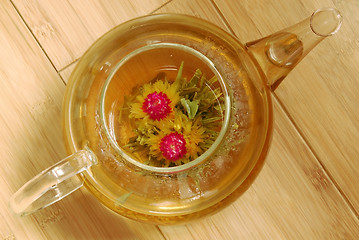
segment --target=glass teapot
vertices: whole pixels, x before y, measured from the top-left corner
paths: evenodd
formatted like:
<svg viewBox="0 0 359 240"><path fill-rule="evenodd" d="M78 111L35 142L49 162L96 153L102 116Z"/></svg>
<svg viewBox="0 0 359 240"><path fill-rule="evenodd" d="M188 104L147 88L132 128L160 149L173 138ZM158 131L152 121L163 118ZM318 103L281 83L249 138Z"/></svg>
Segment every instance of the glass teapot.
<svg viewBox="0 0 359 240"><path fill-rule="evenodd" d="M243 45L233 36L209 22L190 16L171 14L150 15L137 18L119 25L96 41L80 59L69 80L63 103L63 119L64 141L70 156L36 176L16 192L10 200L10 208L19 215L26 215L52 204L84 185L101 202L116 213L139 221L160 224L170 224L188 221L216 212L237 199L252 183L261 169L269 148L272 132L272 113L271 92L306 54L324 38L337 32L343 22L340 13L334 9L319 9L309 18L293 26L261 39ZM162 161L155 161L159 155Z"/></svg>

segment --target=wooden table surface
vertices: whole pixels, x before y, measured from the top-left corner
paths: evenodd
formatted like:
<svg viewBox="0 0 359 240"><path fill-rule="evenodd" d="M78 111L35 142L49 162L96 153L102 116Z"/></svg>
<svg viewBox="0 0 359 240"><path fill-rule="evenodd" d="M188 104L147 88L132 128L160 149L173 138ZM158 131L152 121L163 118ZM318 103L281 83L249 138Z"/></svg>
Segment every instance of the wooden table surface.
<svg viewBox="0 0 359 240"><path fill-rule="evenodd" d="M359 239L359 28L359 0L140 0L1 0L0 7L0 166L0 239L219 239ZM243 42L258 39L310 16L313 11L322 7L337 7L344 17L343 25L339 33L323 41L295 68L273 94L275 115L274 132L271 148L263 170L250 189L233 204L217 214L186 225L174 226L158 226L139 223L116 215L103 206L84 188L52 206L27 217L18 217L11 214L7 206L10 196L22 185L38 173L67 155L62 141L61 118L61 105L67 80L78 59L97 38L115 26L129 19L146 14L167 12L184 13L206 19L234 34Z"/></svg>

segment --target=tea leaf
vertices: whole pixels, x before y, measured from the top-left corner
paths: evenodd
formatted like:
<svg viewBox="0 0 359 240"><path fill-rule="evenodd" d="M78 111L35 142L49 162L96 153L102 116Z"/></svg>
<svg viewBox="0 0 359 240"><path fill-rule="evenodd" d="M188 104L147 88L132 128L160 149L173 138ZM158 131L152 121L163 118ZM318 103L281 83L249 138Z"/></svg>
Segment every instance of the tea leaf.
<svg viewBox="0 0 359 240"><path fill-rule="evenodd" d="M210 124L208 123L219 121L223 119L220 117L212 117L210 118L206 118L202 120L203 124Z"/></svg>
<svg viewBox="0 0 359 240"><path fill-rule="evenodd" d="M196 86L202 75L202 73L200 69L197 69L194 74L189 83L189 87L191 87Z"/></svg>
<svg viewBox="0 0 359 240"><path fill-rule="evenodd" d="M181 86L181 83L180 85L182 78L182 74L183 70L184 62L182 61L176 77L176 79L174 83L174 84L178 84L176 85Z"/></svg>
<svg viewBox="0 0 359 240"><path fill-rule="evenodd" d="M187 100L189 99L182 98L181 101L182 106L187 110L187 112L189 119L194 119L195 116L198 110L199 105L199 101L197 100L193 101Z"/></svg>
<svg viewBox="0 0 359 240"><path fill-rule="evenodd" d="M214 76L208 81L211 85L214 84L216 81L217 83L217 78L218 77Z"/></svg>
<svg viewBox="0 0 359 240"><path fill-rule="evenodd" d="M199 91L200 89L194 86L193 87L189 87L183 88L180 94L181 96L185 96L187 95L189 99L189 95L190 95Z"/></svg>
<svg viewBox="0 0 359 240"><path fill-rule="evenodd" d="M200 88L202 89L203 83L205 83L207 80L205 76L203 75L202 75L200 80L199 87Z"/></svg>

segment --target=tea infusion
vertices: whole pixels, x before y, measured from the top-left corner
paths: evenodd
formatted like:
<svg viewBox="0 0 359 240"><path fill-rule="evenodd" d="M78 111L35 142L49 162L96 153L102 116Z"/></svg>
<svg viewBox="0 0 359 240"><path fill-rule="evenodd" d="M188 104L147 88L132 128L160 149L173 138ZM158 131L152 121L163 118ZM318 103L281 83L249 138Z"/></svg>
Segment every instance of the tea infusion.
<svg viewBox="0 0 359 240"><path fill-rule="evenodd" d="M120 140L119 142L123 149L130 153L139 161L150 166L163 167L168 167L179 166L195 159L211 147L213 143L220 132L223 119L223 107L224 101L221 89L218 83L216 76L207 79L200 69L197 69L191 79L186 79L182 74L184 66L184 62L182 62L175 79L168 79L165 74L158 74L151 82L147 83L140 87L135 89L131 95L125 97L124 103L120 111L119 118L120 126L123 122L127 122L132 130L128 140Z"/></svg>

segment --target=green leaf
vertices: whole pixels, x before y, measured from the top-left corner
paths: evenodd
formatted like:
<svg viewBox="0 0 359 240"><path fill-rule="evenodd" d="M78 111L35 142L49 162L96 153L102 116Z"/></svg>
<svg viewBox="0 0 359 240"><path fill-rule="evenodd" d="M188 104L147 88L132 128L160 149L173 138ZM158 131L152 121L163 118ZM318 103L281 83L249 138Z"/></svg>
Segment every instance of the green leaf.
<svg viewBox="0 0 359 240"><path fill-rule="evenodd" d="M218 77L214 76L210 79L209 78L209 82L211 85L215 83L216 81L217 83L217 78Z"/></svg>
<svg viewBox="0 0 359 240"><path fill-rule="evenodd" d="M198 110L199 102L198 100L191 101L187 99L183 98L182 97L181 102L182 106L187 110L188 117L193 120Z"/></svg>
<svg viewBox="0 0 359 240"><path fill-rule="evenodd" d="M182 90L180 93L181 96L190 95L188 94L193 94L199 91L199 88L195 87L187 87L183 89Z"/></svg>
<svg viewBox="0 0 359 240"><path fill-rule="evenodd" d="M222 120L222 117L212 117L210 118L206 118L202 120L203 124L206 124Z"/></svg>
<svg viewBox="0 0 359 240"><path fill-rule="evenodd" d="M178 84L176 85L181 86L181 84L180 84L182 80L182 74L183 70L184 62L182 61L176 77L176 79L174 83L174 84Z"/></svg>
<svg viewBox="0 0 359 240"><path fill-rule="evenodd" d="M200 79L199 86L199 88L203 88L202 87L207 80L205 76L203 74Z"/></svg>
<svg viewBox="0 0 359 240"><path fill-rule="evenodd" d="M190 81L189 86L190 87L196 86L202 75L202 73L200 69L197 69L194 74Z"/></svg>

